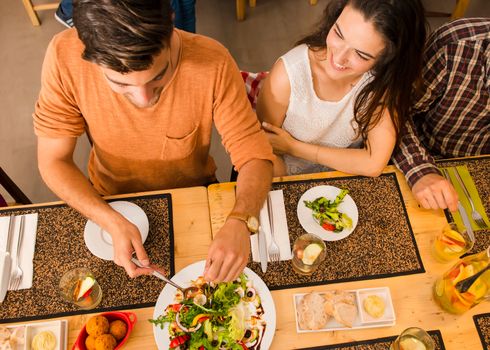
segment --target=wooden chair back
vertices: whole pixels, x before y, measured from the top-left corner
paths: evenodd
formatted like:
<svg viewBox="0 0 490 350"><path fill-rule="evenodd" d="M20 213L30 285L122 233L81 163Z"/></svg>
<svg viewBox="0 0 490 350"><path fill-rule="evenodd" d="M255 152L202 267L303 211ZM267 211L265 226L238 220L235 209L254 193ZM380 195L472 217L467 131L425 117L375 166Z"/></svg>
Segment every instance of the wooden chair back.
<svg viewBox="0 0 490 350"><path fill-rule="evenodd" d="M15 201L16 203L23 204L32 204L32 202L22 191L15 183L6 173L0 166L0 184ZM0 206L7 206L6 200L0 195Z"/></svg>

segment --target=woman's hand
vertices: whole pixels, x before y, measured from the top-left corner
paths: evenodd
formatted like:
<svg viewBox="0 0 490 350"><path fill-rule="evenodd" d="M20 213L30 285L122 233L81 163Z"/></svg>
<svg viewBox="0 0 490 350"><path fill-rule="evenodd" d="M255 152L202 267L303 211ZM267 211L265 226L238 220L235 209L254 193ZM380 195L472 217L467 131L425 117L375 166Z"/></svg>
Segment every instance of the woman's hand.
<svg viewBox="0 0 490 350"><path fill-rule="evenodd" d="M295 141L296 141L288 132L281 128L275 126L266 122L263 122L262 125L265 131L270 143L272 146L275 154L281 155L284 154L291 154L291 150Z"/></svg>

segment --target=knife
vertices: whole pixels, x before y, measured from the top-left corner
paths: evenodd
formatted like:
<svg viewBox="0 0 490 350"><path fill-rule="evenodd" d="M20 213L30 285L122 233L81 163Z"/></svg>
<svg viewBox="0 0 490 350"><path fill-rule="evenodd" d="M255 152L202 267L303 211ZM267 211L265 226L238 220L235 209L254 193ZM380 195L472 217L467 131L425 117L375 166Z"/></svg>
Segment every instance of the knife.
<svg viewBox="0 0 490 350"><path fill-rule="evenodd" d="M463 223L466 228L468 235L473 243L474 241L475 243L475 238L473 230L468 216L464 208L460 202L458 200L458 211L462 219Z"/></svg>
<svg viewBox="0 0 490 350"><path fill-rule="evenodd" d="M267 250L267 246L265 234L261 226L259 226L258 239L259 250L259 254L262 272L265 273L267 270L268 259Z"/></svg>
<svg viewBox="0 0 490 350"><path fill-rule="evenodd" d="M0 250L0 304L4 300L7 292L11 273L10 274L11 268L11 257L9 252L10 250L10 243L11 235L13 228L13 216L10 216L8 223L8 230L5 236L5 242L2 242L2 246Z"/></svg>

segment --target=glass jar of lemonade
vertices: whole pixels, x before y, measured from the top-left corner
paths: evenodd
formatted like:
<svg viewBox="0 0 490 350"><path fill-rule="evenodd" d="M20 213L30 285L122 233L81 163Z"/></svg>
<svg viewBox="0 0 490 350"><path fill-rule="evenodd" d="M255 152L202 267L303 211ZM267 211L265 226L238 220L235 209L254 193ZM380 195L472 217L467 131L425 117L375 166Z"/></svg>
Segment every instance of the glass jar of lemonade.
<svg viewBox="0 0 490 350"><path fill-rule="evenodd" d="M490 269L479 276L467 291L462 293L456 288L456 284L461 281L476 274L480 271L488 266L490 262L490 246L487 249L479 253L467 256L461 259L441 277L435 282L433 292L435 301L446 311L455 314L461 314L483 301L490 298Z"/></svg>

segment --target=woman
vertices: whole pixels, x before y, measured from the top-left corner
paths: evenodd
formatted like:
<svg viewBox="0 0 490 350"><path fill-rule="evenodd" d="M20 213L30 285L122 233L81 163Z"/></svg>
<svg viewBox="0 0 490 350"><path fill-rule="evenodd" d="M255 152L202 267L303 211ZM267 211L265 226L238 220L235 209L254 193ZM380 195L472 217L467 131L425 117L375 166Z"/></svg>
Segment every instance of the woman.
<svg viewBox="0 0 490 350"><path fill-rule="evenodd" d="M258 99L257 112L276 154L280 155L274 165L274 176L324 171L330 168L353 174L378 176L386 165L394 148L410 106L411 88L418 78L421 66L421 59L426 33L424 10L420 0L334 0L328 4L319 27L315 32L299 41L297 46L280 58L274 65L262 88Z"/></svg>

